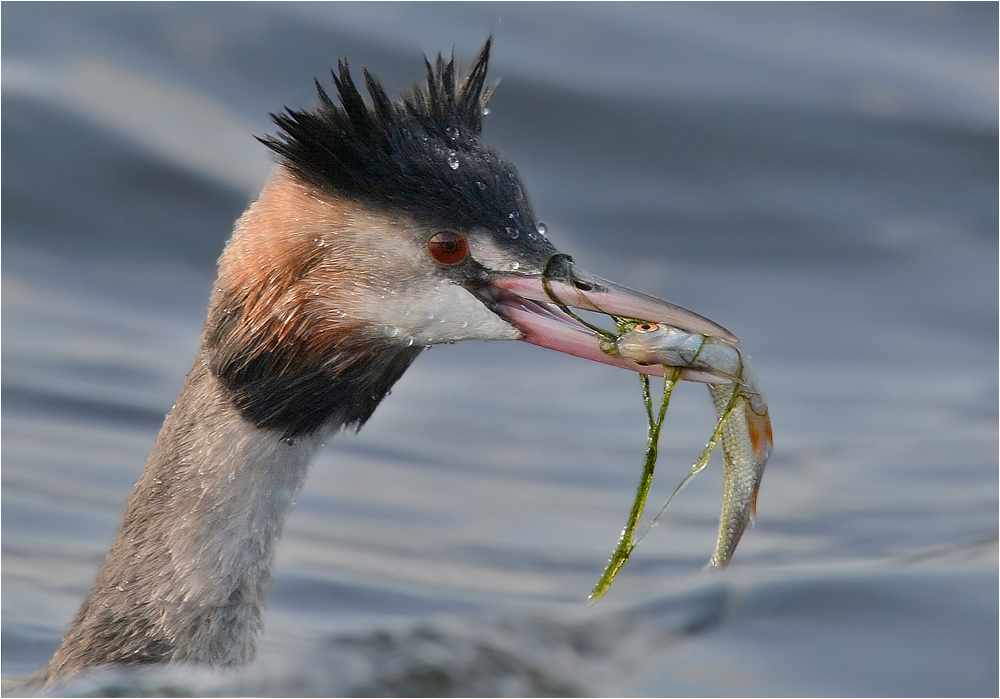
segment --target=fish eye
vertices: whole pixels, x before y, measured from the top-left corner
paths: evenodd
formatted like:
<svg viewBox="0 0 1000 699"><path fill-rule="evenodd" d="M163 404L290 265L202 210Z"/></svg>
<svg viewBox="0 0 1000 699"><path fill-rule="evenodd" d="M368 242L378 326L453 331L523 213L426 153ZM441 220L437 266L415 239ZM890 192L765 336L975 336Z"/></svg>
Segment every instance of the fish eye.
<svg viewBox="0 0 1000 699"><path fill-rule="evenodd" d="M454 231L441 231L432 236L427 242L426 247L429 254L437 263L449 266L455 265L463 261L469 254L468 244L464 236Z"/></svg>
<svg viewBox="0 0 1000 699"><path fill-rule="evenodd" d="M642 333L655 331L660 327L656 324L652 323L640 323L635 325L633 329L637 331Z"/></svg>

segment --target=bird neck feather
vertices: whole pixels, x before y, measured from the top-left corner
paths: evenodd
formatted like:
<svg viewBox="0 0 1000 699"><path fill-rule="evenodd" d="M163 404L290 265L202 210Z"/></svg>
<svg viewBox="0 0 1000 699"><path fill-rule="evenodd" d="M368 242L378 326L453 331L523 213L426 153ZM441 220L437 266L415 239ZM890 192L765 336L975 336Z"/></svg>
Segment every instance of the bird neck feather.
<svg viewBox="0 0 1000 699"><path fill-rule="evenodd" d="M219 280L211 301L205 339L212 371L244 418L257 426L282 430L288 437L308 433L332 422L340 426L360 427L422 349L393 336L356 305L384 289L385 259L375 248L386 241L376 232L406 225L343 200L333 198L300 181L280 166L258 199L242 217L220 261Z"/></svg>
<svg viewBox="0 0 1000 699"><path fill-rule="evenodd" d="M304 479L311 458L325 436L324 430L290 440L278 430L257 427L243 419L221 391L202 349L172 411L168 415L143 474L129 500L119 535L105 561L91 597L83 604L45 673L51 679L92 665L111 663L133 664L182 661L231 667L252 660L274 547L287 510Z"/></svg>
<svg viewBox="0 0 1000 699"><path fill-rule="evenodd" d="M134 664L183 661L222 666L238 665L253 659L274 547L287 511L306 474L311 457L324 439L342 426L360 426L421 350L384 336L330 304L351 295L337 286L355 282L364 271L338 273L337 255L348 254L358 214L330 204L280 169L239 223L220 261L220 271L201 344L180 396L165 421L144 472L132 494L117 539L106 558L92 594L79 610L54 657L35 679L45 683L89 666L112 663ZM309 274L321 257L326 268L320 276Z"/></svg>

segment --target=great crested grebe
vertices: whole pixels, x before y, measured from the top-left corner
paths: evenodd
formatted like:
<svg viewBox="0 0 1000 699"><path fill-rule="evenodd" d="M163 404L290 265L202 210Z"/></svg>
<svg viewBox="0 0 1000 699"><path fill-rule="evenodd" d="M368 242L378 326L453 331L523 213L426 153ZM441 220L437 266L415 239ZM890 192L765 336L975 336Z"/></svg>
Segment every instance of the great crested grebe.
<svg viewBox="0 0 1000 699"><path fill-rule="evenodd" d="M344 427L360 427L422 350L433 344L463 340L521 340L635 371L661 373L603 352L594 333L551 305L542 276L557 251L539 230L516 169L479 143L480 125L491 90L485 84L490 45L488 40L466 79L457 80L453 59L426 63L428 81L394 102L366 70L368 107L343 61L333 76L340 102L336 104L318 84L320 105L313 111L288 110L274 117L281 133L261 140L279 156L279 164L258 198L240 218L222 256L199 349L176 404L167 416L91 594L72 621L57 653L33 678L43 684L96 665L182 662L234 667L253 659L274 547L286 513L316 450L329 435ZM551 282L566 305L659 322L731 339L725 330L696 314L575 270L570 283Z"/></svg>

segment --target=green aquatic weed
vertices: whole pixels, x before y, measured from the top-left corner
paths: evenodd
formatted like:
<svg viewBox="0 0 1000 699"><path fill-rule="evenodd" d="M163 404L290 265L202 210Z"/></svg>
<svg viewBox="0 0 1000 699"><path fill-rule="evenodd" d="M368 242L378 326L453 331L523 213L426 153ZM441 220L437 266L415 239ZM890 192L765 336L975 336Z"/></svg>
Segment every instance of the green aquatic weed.
<svg viewBox="0 0 1000 699"><path fill-rule="evenodd" d="M617 546L604 572L588 598L588 602L592 604L605 594L634 549L658 521L671 501L692 478L707 466L711 453L722 437L725 424L733 413L739 398L745 397L740 389L741 384L735 384L730 400L708 443L694 463L691 470L672 493L638 538L634 538L634 532L645 505L651 483L657 457L659 433L669 404L670 396L680 372L680 368L664 366L665 383L663 398L658 416L653 415L648 376L642 375L643 398L647 411L649 426L644 466L630 516Z"/></svg>
<svg viewBox="0 0 1000 699"><path fill-rule="evenodd" d="M719 419L716 427L708 443L692 466L691 470L674 490L660 509L647 526L643 533L636 542L637 545L658 521L672 500L690 480L694 476L705 468L709 461L712 451L722 437L725 424L733 413L739 398L747 400L741 389L741 384L736 383L729 402L723 414Z"/></svg>
<svg viewBox="0 0 1000 699"><path fill-rule="evenodd" d="M638 543L633 536L643 511L652 480L658 453L658 442L660 430L666 414L671 394L679 374L679 369L665 367L665 380L662 400L658 414L654 416L648 375L641 374L642 392L649 423L644 465L636 495L628 521L617 546L610 559L603 574L588 597L588 603L593 604L604 595Z"/></svg>
<svg viewBox="0 0 1000 699"><path fill-rule="evenodd" d="M549 257L542 275L542 281L543 287L550 300L562 311L575 320L596 333L600 341L602 351L613 356L619 356L614 344L617 337L613 333L587 322L579 316L564 302L555 294L551 287L551 280L558 267L563 267L569 285L576 289L572 282L573 278L572 268L574 263L571 256L562 253L558 253ZM615 318L621 328L623 319ZM582 292L577 291L581 298L586 299ZM588 299L586 304L594 306Z"/></svg>
<svg viewBox="0 0 1000 699"><path fill-rule="evenodd" d="M673 498L695 475L706 467L713 449L722 437L724 425L733 412L740 397L749 402L742 389L743 369L742 360L738 376L740 381L734 384L732 396L709 441L693 465L689 474L683 479L645 529L637 540L635 532L644 509L657 460L659 436L673 389L680 376L681 368L664 366L664 387L659 411L654 414L649 378L646 374L640 374L642 393L648 420L648 432L643 469L629 518L617 545L603 573L588 598L588 603L593 604L605 594L634 549L657 522ZM620 335L630 330L643 320L611 316L619 327L617 335L585 321L554 293L551 286L551 279L558 265L564 268L568 283L572 286L572 258L562 253L549 258L542 276L543 287L551 301L562 311L594 332L598 336L602 351L619 357L615 343ZM704 346L704 340L698 354Z"/></svg>

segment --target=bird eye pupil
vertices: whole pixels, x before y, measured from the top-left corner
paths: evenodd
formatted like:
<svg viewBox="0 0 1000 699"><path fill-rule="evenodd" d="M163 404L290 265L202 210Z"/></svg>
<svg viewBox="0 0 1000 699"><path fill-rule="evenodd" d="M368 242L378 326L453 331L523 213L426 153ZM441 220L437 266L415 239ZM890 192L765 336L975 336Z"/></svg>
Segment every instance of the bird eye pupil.
<svg viewBox="0 0 1000 699"><path fill-rule="evenodd" d="M454 265L463 261L468 255L468 244L464 236L452 231L442 231L437 233L428 240L427 245L428 252L433 259L440 264L447 265Z"/></svg>

